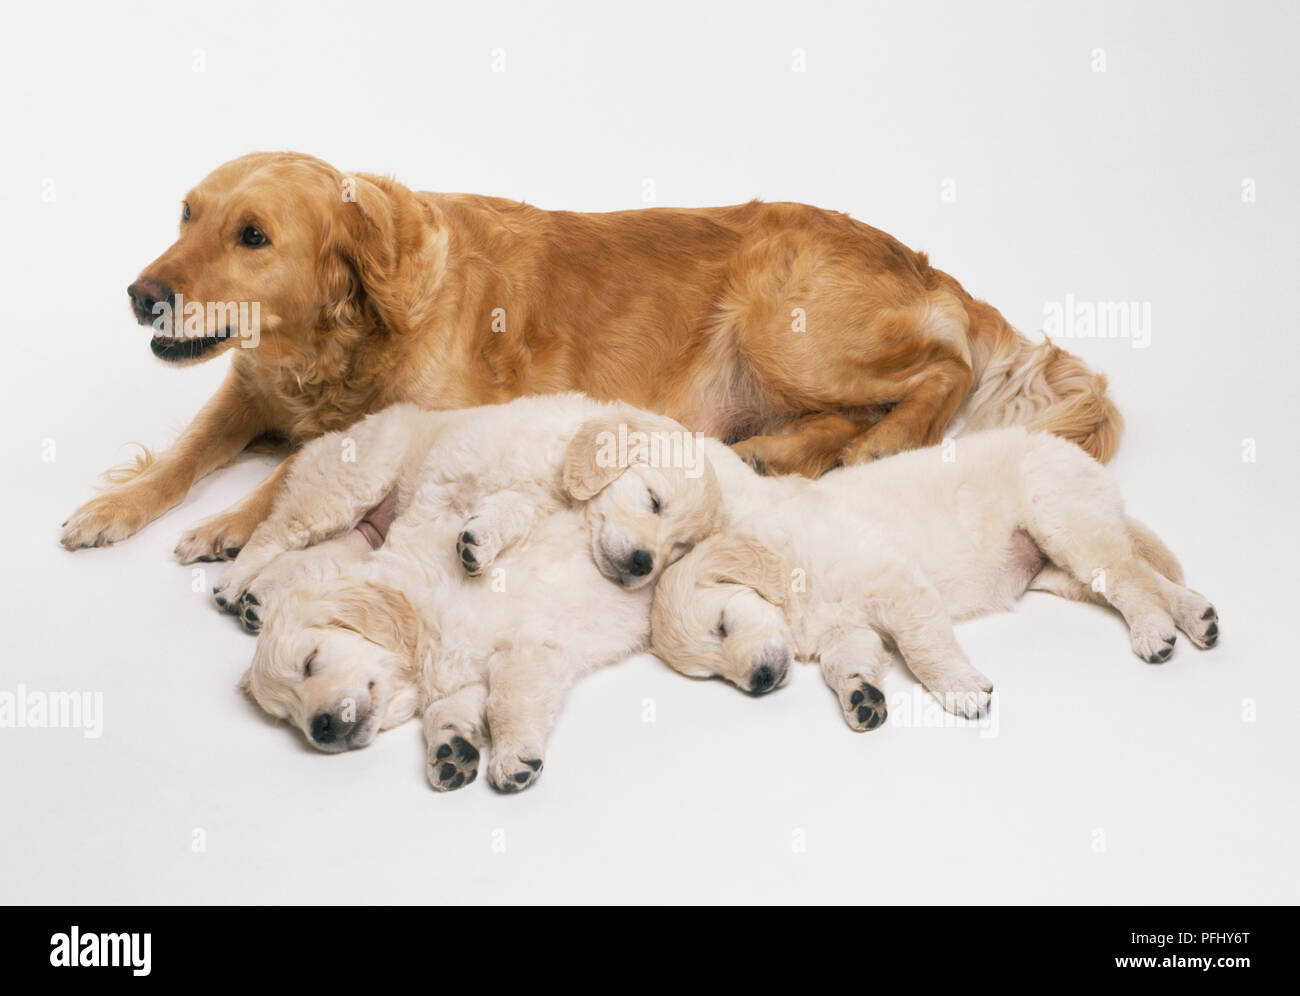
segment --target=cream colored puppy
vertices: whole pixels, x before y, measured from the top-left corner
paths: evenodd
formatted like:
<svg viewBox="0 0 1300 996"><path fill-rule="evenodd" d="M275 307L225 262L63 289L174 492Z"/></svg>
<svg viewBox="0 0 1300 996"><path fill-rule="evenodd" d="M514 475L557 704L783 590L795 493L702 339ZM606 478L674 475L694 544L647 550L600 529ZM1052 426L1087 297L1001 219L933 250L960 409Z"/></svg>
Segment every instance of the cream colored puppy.
<svg viewBox="0 0 1300 996"><path fill-rule="evenodd" d="M263 627L251 665L241 683L264 710L298 727L314 747L330 753L366 747L380 731L421 715L427 747L426 777L436 790L455 790L474 781L491 742L487 776L494 788L511 793L532 785L542 769L547 743L569 688L589 671L643 650L648 641L651 588L613 585L599 573L587 550L588 526L579 510L563 509L539 520L529 534L501 555L492 576L466 577L453 545L461 523L434 513L420 498L392 524L386 543L371 555L344 567L336 578L290 589Z"/></svg>
<svg viewBox="0 0 1300 996"><path fill-rule="evenodd" d="M544 747L568 688L587 670L643 649L648 635L650 580L721 524L721 496L711 467L676 423L635 410L564 394L457 412L427 413L402 405L304 447L272 514L257 530L214 597L262 637L243 685L267 712L294 723L320 750L331 752L366 746L378 732L423 712L431 783L441 791L473 781L489 734L493 745L490 781L504 792L528 786L540 771Z"/></svg>
<svg viewBox="0 0 1300 996"><path fill-rule="evenodd" d="M571 393L518 399L507 404L454 411L425 412L410 405L396 405L306 445L297 457L272 513L254 532L214 594L215 601L255 633L280 595L298 581L326 580L377 545L387 525L423 494L428 515L453 516L464 525L452 538L466 572L475 577L488 571L502 550L526 535L540 518L562 508L581 507L590 533L584 544L603 576L629 590L647 585L695 542L717 528L722 505L715 478L696 437L665 417Z"/></svg>
<svg viewBox="0 0 1300 996"><path fill-rule="evenodd" d="M719 675L750 692L767 692L783 683L793 658L817 661L854 729L875 729L887 715L881 678L895 648L912 672L952 712L973 717L988 707L993 684L970 663L953 634L953 621L1009 607L1029 586L1115 607L1129 624L1133 651L1152 664L1169 659L1179 629L1201 648L1213 647L1219 635L1216 612L1205 598L1183 586L1179 563L1148 529L1125 516L1119 490L1104 467L1077 447L1054 436L1012 428L974 434L949 444L831 472L818 480L756 477L719 447L708 449L735 524L707 540L665 572L658 585L652 613L652 650L675 668L691 676Z"/></svg>

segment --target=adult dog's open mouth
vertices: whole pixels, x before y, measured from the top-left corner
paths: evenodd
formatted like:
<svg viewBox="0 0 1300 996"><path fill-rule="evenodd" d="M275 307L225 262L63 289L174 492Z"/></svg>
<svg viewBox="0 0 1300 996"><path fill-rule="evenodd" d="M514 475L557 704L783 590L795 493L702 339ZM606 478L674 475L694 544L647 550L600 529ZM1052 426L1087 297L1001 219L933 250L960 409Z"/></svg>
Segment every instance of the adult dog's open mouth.
<svg viewBox="0 0 1300 996"><path fill-rule="evenodd" d="M208 336L193 336L171 337L155 334L151 340L150 347L155 356L169 362L179 362L198 358L215 349L234 335L228 328Z"/></svg>

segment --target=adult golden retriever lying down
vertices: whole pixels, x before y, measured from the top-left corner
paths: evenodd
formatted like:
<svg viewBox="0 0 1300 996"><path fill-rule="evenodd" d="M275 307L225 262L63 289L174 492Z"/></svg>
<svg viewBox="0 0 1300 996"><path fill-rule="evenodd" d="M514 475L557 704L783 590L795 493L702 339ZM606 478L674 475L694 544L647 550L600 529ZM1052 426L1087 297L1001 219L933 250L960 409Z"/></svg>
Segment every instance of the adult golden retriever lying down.
<svg viewBox="0 0 1300 996"><path fill-rule="evenodd" d="M1024 340L992 306L975 300L952 278L886 234L838 213L787 203L588 214L547 211L499 198L414 192L387 177L345 174L309 155L275 153L246 155L215 170L184 198L179 238L128 289L139 322L155 325L152 352L168 363L198 362L232 351L229 376L172 448L109 476L114 485L77 510L65 524L61 542L69 548L104 545L127 537L182 500L193 483L269 432L297 444L399 401L440 409L501 402L520 395L570 390L666 413L688 427L733 442L742 456L769 471L817 475L836 464L868 460L939 441L956 413L970 430L1014 423L1054 432L1106 461L1116 446L1122 420L1105 393L1105 380L1062 349ZM183 535L176 552L185 561L233 556L267 513L287 468L287 461L241 502ZM175 324L154 324L174 307Z"/></svg>

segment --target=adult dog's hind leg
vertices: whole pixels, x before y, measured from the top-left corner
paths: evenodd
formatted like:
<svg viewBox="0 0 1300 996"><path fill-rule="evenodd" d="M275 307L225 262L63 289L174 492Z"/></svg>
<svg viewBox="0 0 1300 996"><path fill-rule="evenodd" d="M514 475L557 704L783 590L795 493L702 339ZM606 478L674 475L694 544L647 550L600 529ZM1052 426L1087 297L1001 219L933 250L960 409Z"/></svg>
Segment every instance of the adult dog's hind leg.
<svg viewBox="0 0 1300 996"><path fill-rule="evenodd" d="M757 471L764 474L796 474L816 478L838 464L844 445L862 433L863 424L841 415L830 413L819 413L798 418L777 433L751 437L734 444L733 450Z"/></svg>
<svg viewBox="0 0 1300 996"><path fill-rule="evenodd" d="M486 716L487 684L474 682L430 703L424 712L423 727L427 750L426 774L432 787L439 791L453 790L472 783L477 777L482 752L487 739Z"/></svg>
<svg viewBox="0 0 1300 996"><path fill-rule="evenodd" d="M847 464L879 459L903 451L937 444L942 441L944 431L973 384L973 373L968 362L956 355L935 361L915 377L897 405L880 420L843 448L840 459Z"/></svg>

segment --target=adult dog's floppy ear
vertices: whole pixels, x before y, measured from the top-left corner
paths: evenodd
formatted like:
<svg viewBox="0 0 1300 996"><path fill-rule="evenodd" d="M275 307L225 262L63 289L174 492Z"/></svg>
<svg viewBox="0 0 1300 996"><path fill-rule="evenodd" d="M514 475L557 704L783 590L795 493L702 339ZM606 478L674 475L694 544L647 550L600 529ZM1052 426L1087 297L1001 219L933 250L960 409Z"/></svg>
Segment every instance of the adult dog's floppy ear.
<svg viewBox="0 0 1300 996"><path fill-rule="evenodd" d="M403 334L425 323L436 299L434 292L445 272L447 239L433 211L404 186L387 178L362 174L350 174L339 177L339 188L328 224L320 266L328 321L346 332L369 333L378 323Z"/></svg>
<svg viewBox="0 0 1300 996"><path fill-rule="evenodd" d="M577 501L588 501L620 476L629 465L649 463L653 448L647 442L654 433L686 433L686 429L670 418L637 411L630 411L625 414L602 415L584 422L567 447L562 476L563 489Z"/></svg>
<svg viewBox="0 0 1300 996"><path fill-rule="evenodd" d="M777 606L784 606L789 596L789 574L787 566L779 556L755 538L739 533L718 533L706 539L696 547L696 553L700 560L698 571L699 576L715 583L733 583L751 587L762 597Z"/></svg>
<svg viewBox="0 0 1300 996"><path fill-rule="evenodd" d="M347 582L331 595L327 609L328 624L349 630L399 655L412 667L416 666L419 638L419 617L403 593L389 586L372 582Z"/></svg>

